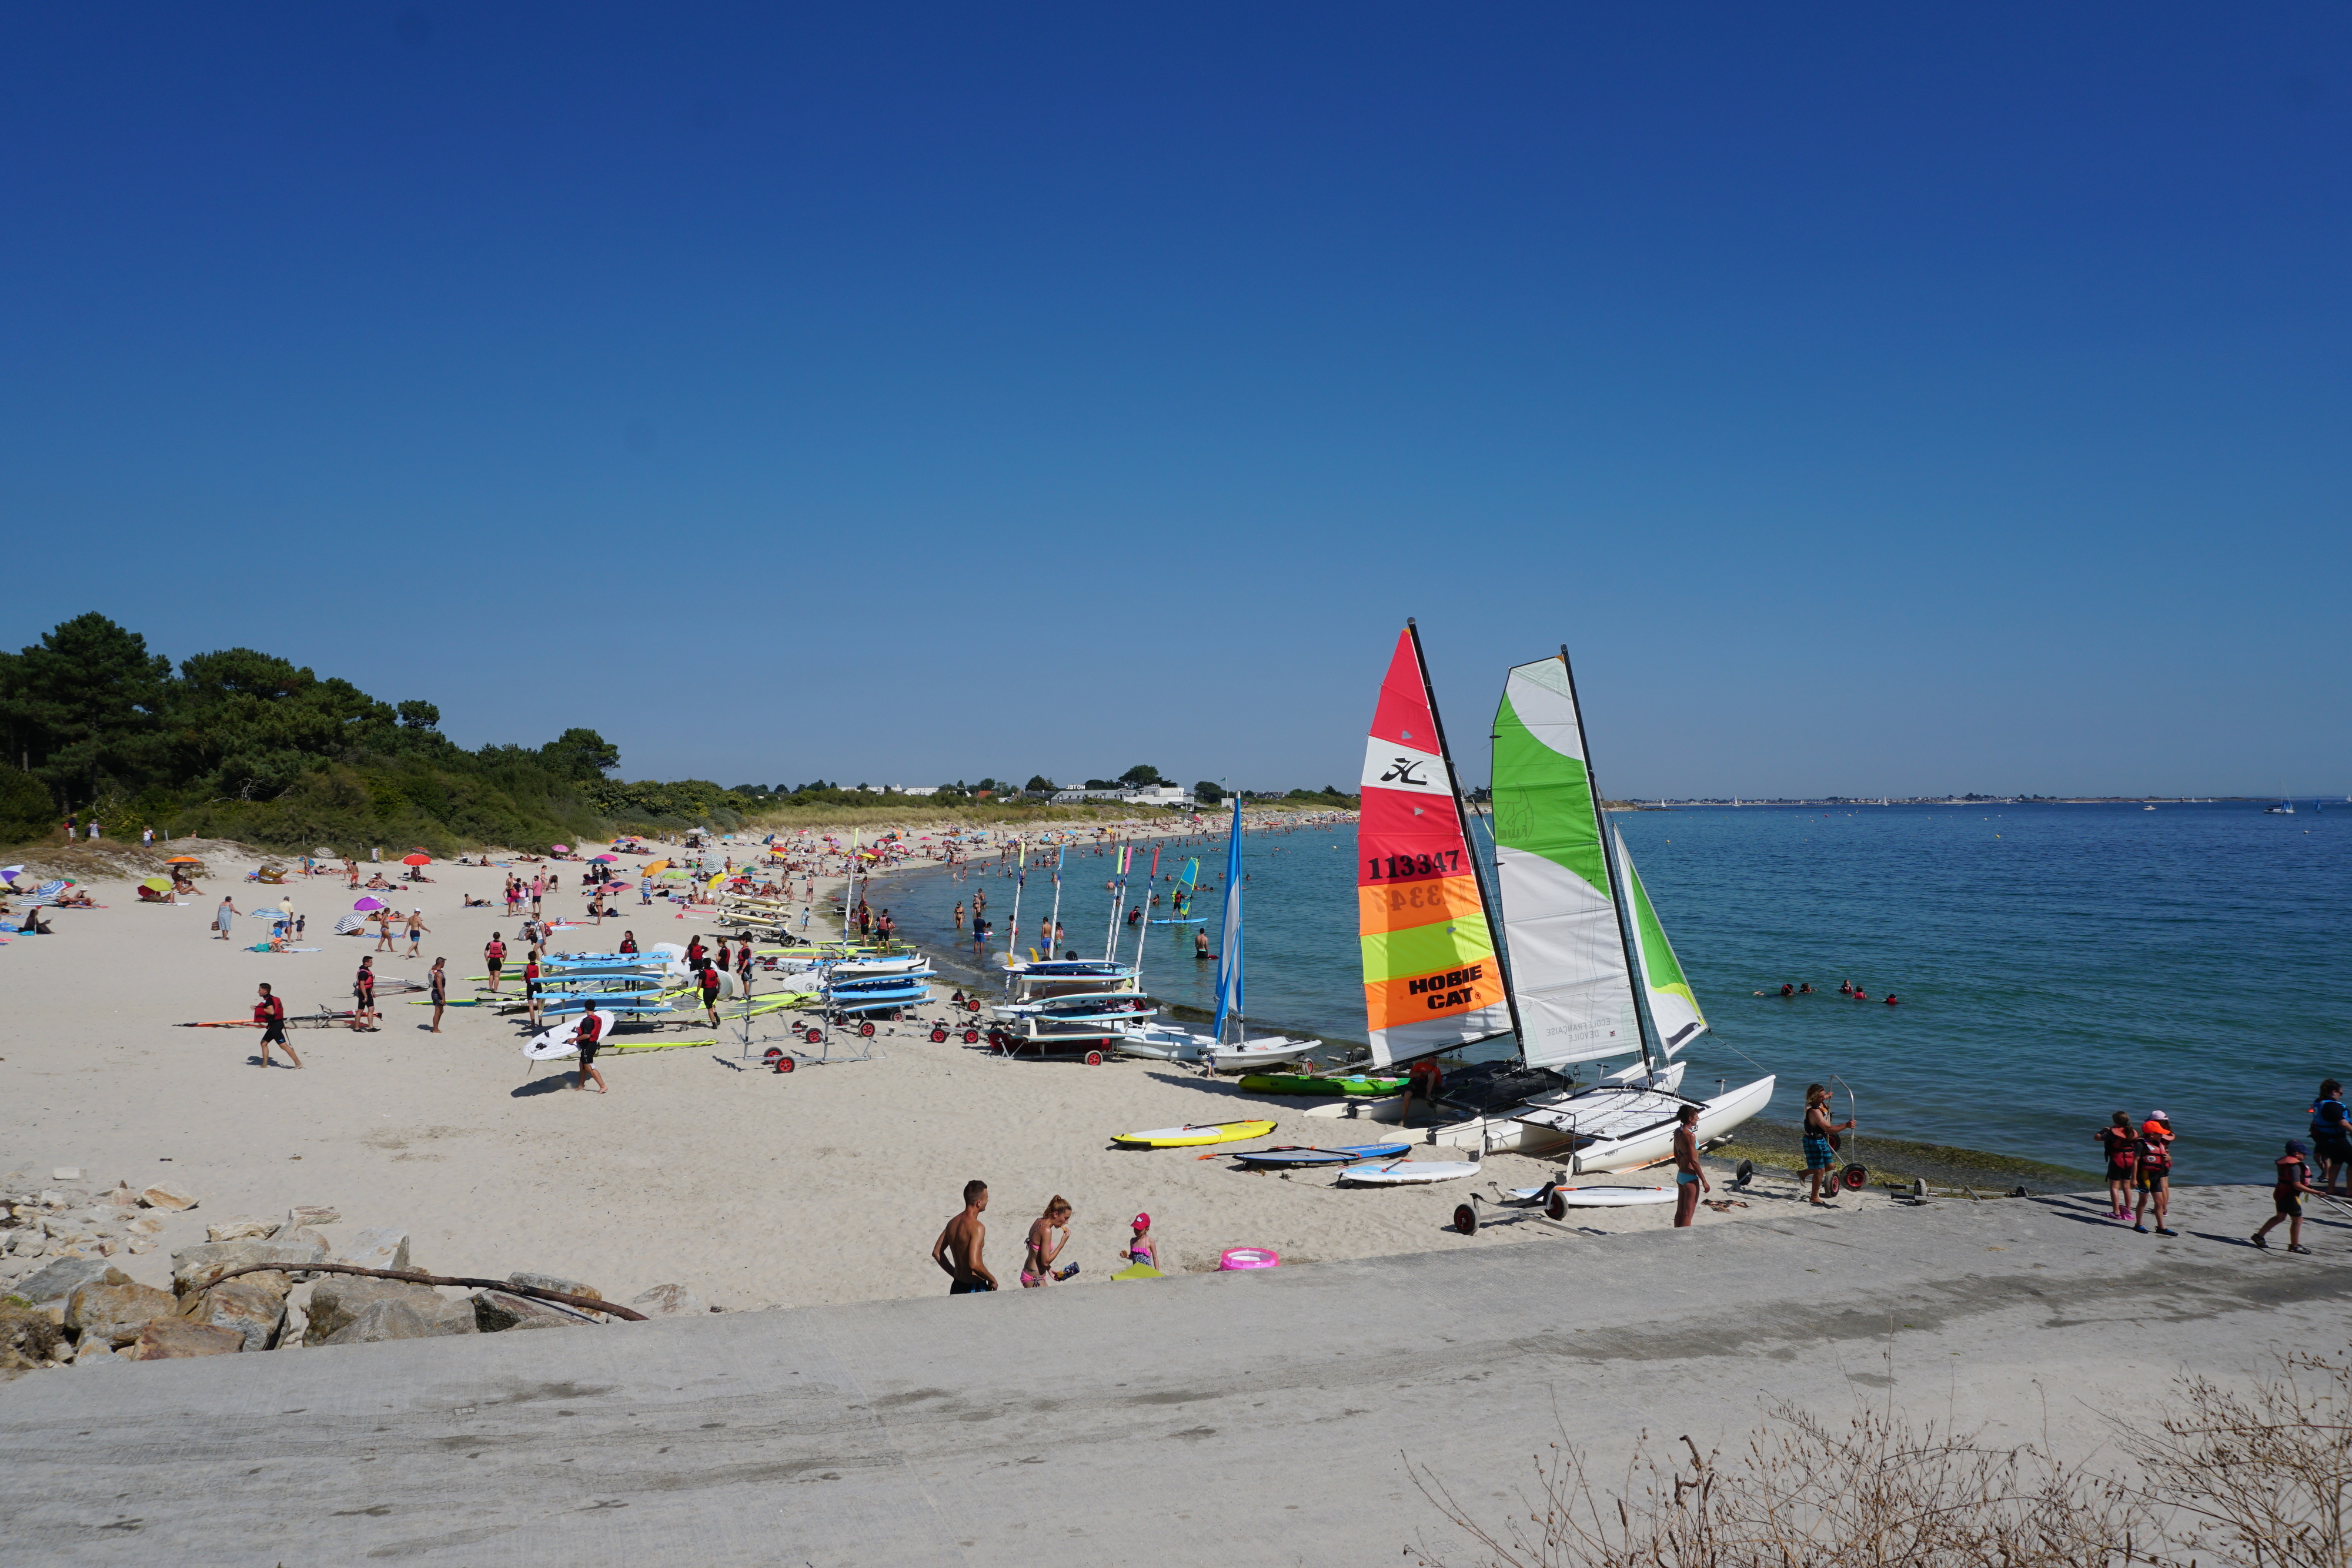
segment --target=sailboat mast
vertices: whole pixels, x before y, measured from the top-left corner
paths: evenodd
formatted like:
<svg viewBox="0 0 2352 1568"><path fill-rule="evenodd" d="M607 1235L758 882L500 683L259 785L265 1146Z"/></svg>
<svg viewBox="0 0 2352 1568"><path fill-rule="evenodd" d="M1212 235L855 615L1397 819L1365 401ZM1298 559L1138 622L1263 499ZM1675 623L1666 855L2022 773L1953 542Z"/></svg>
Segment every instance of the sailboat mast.
<svg viewBox="0 0 2352 1568"><path fill-rule="evenodd" d="M1648 1031L1643 1021L1645 1015L1639 969L1625 921L1626 904L1618 859L1612 841L1614 827L1605 821L1605 798L1594 776L1583 711L1567 647L1563 644L1559 652L1574 711L1580 744L1598 830L1601 831L1603 859L1606 867L1633 1011L1634 1027L1640 1044L1645 1075L1654 1076L1657 1065L1649 1046Z"/></svg>
<svg viewBox="0 0 2352 1568"><path fill-rule="evenodd" d="M1416 665L1435 732L1439 754L1446 769L1448 791L1478 892L1482 913L1490 932L1499 933L1503 927L1497 903L1479 863L1450 748L1444 734L1441 714L1427 671L1425 655L1414 619L1409 616L1406 627L1413 646ZM1504 994L1510 1019L1513 1036L1520 1040L1522 1058L1525 1052L1525 1038L1518 1013L1515 988L1506 987Z"/></svg>

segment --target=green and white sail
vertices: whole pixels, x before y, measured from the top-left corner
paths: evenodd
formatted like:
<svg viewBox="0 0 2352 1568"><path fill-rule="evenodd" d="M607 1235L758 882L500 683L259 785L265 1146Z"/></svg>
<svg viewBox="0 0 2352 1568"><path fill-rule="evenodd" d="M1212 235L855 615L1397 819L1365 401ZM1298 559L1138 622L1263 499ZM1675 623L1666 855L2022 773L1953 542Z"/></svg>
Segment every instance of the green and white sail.
<svg viewBox="0 0 2352 1568"><path fill-rule="evenodd" d="M1651 1019L1667 1058L1709 1028L1647 894L1621 832L1612 829L1622 885L1630 908L1635 951Z"/></svg>
<svg viewBox="0 0 2352 1568"><path fill-rule="evenodd" d="M1552 657L1511 668L1496 720L1493 756L1493 815L1501 908L1524 1059L1530 1066L1548 1067L1625 1055L1643 1049L1622 931L1607 862L1600 801L1591 785L1582 730L1565 658Z"/></svg>

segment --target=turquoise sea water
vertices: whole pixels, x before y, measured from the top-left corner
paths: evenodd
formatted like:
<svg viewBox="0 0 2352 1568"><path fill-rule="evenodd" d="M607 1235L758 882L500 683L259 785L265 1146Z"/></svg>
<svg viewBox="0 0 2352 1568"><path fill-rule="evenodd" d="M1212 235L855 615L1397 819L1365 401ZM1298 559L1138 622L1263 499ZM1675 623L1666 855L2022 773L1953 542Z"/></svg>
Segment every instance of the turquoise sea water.
<svg viewBox="0 0 2352 1568"><path fill-rule="evenodd" d="M2142 809L2137 805L1691 809L1618 814L1630 847L1714 1030L1686 1051L1689 1091L1778 1073L1773 1118L1794 1120L1805 1083L1836 1075L1853 1089L1865 1147L1871 1132L2096 1168L2092 1135L2114 1110L2171 1114L2181 1182L2262 1179L2284 1137L2301 1135L2322 1077L2352 1078L2352 1033L2344 1019L2347 917L2352 917L2352 807L2280 817L2235 802ZM1251 834L1246 840L1249 1016L1357 1040L1364 1036L1355 932L1352 827ZM952 904L983 887L1001 936L1011 914L1013 883L987 864L961 883L930 873L886 882L876 894L918 942L945 947ZM1110 859L1072 852L1064 875L1062 914L1069 946L1090 956L1102 952ZM1145 988L1166 1000L1209 1006L1211 968L1191 959L1192 927L1158 926L1147 939ZM1022 901L1026 946L1052 900L1051 878L1033 866ZM1161 852L1162 868L1198 853L1206 876L1222 872L1223 840ZM1791 1001L1751 995L1809 980L1823 994ZM1842 978L1902 1005L1850 1002L1835 991Z"/></svg>

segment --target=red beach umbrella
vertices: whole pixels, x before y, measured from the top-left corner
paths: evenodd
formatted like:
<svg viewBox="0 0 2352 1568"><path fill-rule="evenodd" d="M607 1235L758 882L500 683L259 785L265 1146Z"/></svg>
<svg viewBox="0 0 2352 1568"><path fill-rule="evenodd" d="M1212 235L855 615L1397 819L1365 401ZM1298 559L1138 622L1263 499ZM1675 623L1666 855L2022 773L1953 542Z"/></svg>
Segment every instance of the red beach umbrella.
<svg viewBox="0 0 2352 1568"><path fill-rule="evenodd" d="M402 863L413 866L420 866L431 863L431 856L418 852L404 857Z"/></svg>

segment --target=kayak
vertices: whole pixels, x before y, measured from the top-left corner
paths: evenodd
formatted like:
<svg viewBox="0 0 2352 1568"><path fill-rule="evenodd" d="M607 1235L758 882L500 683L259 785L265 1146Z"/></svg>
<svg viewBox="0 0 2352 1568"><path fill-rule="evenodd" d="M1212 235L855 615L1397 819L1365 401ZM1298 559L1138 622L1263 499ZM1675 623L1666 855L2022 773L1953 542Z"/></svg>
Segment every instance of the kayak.
<svg viewBox="0 0 2352 1568"><path fill-rule="evenodd" d="M1290 1074L1253 1074L1242 1076L1239 1086L1245 1092L1274 1094L1322 1096L1336 1095L1382 1096L1398 1092L1404 1088L1407 1081L1402 1078L1376 1078L1362 1076L1334 1078Z"/></svg>
<svg viewBox="0 0 2352 1568"><path fill-rule="evenodd" d="M1122 1146L1143 1148L1168 1148L1205 1145L1249 1139L1270 1134L1276 1124L1273 1120L1249 1120L1213 1124L1163 1128L1116 1135L1111 1142Z"/></svg>
<svg viewBox="0 0 2352 1568"><path fill-rule="evenodd" d="M1396 1159L1408 1154L1410 1145L1402 1142L1325 1148L1282 1148L1238 1153L1234 1157L1246 1166L1270 1168L1281 1168L1353 1164L1364 1161Z"/></svg>

